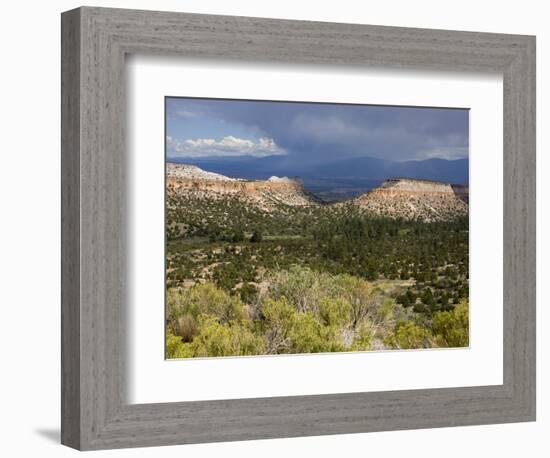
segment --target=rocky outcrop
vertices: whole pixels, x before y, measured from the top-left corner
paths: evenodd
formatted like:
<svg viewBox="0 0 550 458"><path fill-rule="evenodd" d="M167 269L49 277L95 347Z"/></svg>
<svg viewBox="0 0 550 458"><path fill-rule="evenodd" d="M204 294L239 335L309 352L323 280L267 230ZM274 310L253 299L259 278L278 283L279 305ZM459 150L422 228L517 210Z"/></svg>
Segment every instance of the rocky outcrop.
<svg viewBox="0 0 550 458"><path fill-rule="evenodd" d="M168 163L166 165L166 176L171 179L194 180L223 181L241 181L239 180L215 173L206 171L196 166L186 164Z"/></svg>
<svg viewBox="0 0 550 458"><path fill-rule="evenodd" d="M455 186L450 184L426 180L397 178L387 180L379 187L352 200L352 203L368 213L395 218L416 219L429 222L434 221L445 221L468 215L468 186Z"/></svg>
<svg viewBox="0 0 550 458"><path fill-rule="evenodd" d="M321 200L305 190L301 182L295 179L272 177L267 180L249 180L233 178L203 170L198 167L182 164L167 164L166 184L168 196L179 196L192 199L222 200L227 198L236 199L268 212L282 206L299 207L317 206L324 204ZM332 205L353 205L368 214L395 218L414 219L425 221L445 221L468 215L468 187L427 180L397 178L387 180L379 187L349 201L337 203Z"/></svg>
<svg viewBox="0 0 550 458"><path fill-rule="evenodd" d="M268 210L275 205L304 206L319 204L319 200L305 190L301 182L295 179L272 177L268 180L252 180L236 179L205 171L197 167L180 164L167 164L166 186L169 193L184 193L190 197L201 198L220 199L226 197L238 198L257 205L263 209Z"/></svg>

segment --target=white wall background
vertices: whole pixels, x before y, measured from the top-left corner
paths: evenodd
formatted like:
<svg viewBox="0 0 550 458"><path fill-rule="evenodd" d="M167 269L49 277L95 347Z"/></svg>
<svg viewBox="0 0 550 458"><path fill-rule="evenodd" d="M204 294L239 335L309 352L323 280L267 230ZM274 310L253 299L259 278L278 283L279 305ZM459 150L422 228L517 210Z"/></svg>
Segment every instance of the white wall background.
<svg viewBox="0 0 550 458"><path fill-rule="evenodd" d="M60 92L60 12L78 6L76 2L65 0L42 2L32 1L4 3L0 23L2 67L0 73L0 208L2 216L0 226L0 342L2 369L0 380L0 418L2 434L0 450L3 456L74 456L77 452L59 445L60 301L60 160L59 156ZM484 455L506 457L546 457L550 452L550 400L547 391L550 363L548 359L550 316L544 308L550 296L544 284L550 271L543 257L548 257L549 241L541 235L550 230L548 212L542 212L550 187L542 178L550 173L548 157L543 153L550 147L542 129L550 123L548 83L550 79L550 29L543 2L535 0L512 1L487 1L463 0L459 2L390 0L384 2L297 0L258 1L250 0L156 0L96 1L92 4L103 6L294 19L304 19L537 35L538 123L538 331L538 422L532 423L290 439L99 452L97 456L129 456L152 457L177 456L200 457L317 456L354 455L358 456L459 457Z"/></svg>

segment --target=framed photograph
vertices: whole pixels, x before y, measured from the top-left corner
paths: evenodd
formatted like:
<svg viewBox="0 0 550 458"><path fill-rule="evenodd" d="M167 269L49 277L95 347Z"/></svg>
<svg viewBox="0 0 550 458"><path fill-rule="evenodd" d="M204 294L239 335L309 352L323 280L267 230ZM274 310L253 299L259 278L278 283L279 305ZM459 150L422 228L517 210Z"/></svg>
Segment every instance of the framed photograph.
<svg viewBox="0 0 550 458"><path fill-rule="evenodd" d="M166 358L245 356L402 349L469 347L469 224L468 109L221 99L197 99L166 97Z"/></svg>
<svg viewBox="0 0 550 458"><path fill-rule="evenodd" d="M62 443L81 450L350 433L535 420L535 37L527 36L82 7L62 14Z"/></svg>

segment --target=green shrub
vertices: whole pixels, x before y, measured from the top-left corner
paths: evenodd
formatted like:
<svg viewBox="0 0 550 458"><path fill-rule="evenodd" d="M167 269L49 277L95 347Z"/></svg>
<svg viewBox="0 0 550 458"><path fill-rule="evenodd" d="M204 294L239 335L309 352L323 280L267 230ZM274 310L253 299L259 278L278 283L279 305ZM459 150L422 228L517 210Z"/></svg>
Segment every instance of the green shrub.
<svg viewBox="0 0 550 458"><path fill-rule="evenodd" d="M339 337L339 330L337 326L323 326L311 312L299 312L284 298L277 300L267 300L263 307L264 325L268 353L307 353L341 351L345 349Z"/></svg>
<svg viewBox="0 0 550 458"><path fill-rule="evenodd" d="M330 326L342 327L349 324L352 308L350 304L346 299L340 298L322 298L319 303L319 312L323 325Z"/></svg>
<svg viewBox="0 0 550 458"><path fill-rule="evenodd" d="M425 313L428 311L428 307L424 304L421 302L414 304L413 309L415 313Z"/></svg>
<svg viewBox="0 0 550 458"><path fill-rule="evenodd" d="M258 243L262 241L263 240L263 236L261 231L257 230L255 230L252 235L250 239L250 242L254 243Z"/></svg>
<svg viewBox="0 0 550 458"><path fill-rule="evenodd" d="M290 305L287 299L283 297L279 300L273 300L269 299L263 304L262 311L265 331L266 343L266 350L268 354L289 353L291 349L290 332L293 324L296 311L294 307Z"/></svg>
<svg viewBox="0 0 550 458"><path fill-rule="evenodd" d="M167 315L168 321L174 333L176 333L176 328L179 318L187 314L191 315L195 320L202 314L206 314L216 316L221 323L226 323L233 320L239 320L247 318L246 310L238 297L232 296L226 292L218 288L213 283L198 284L188 289L178 288L172 288L168 289L167 299L168 311Z"/></svg>
<svg viewBox="0 0 550 458"><path fill-rule="evenodd" d="M259 291L255 285L251 283L244 283L239 291L240 297L243 302L247 304L253 304L257 302Z"/></svg>
<svg viewBox="0 0 550 458"><path fill-rule="evenodd" d="M462 300L452 311L438 312L434 314L432 328L438 345L442 347L465 347L469 345L469 306L467 300Z"/></svg>
<svg viewBox="0 0 550 458"><path fill-rule="evenodd" d="M198 326L196 320L191 314L187 313L179 317L175 327L176 335L180 336L183 342L190 342L198 332Z"/></svg>
<svg viewBox="0 0 550 458"><path fill-rule="evenodd" d="M381 304L377 307L376 312L374 316L376 321L382 323L394 323L399 308L394 300L390 298L386 298L381 300Z"/></svg>
<svg viewBox="0 0 550 458"><path fill-rule="evenodd" d="M270 284L268 293L271 298L275 299L286 298L294 307L297 311L304 312L309 311L318 312L318 305L320 300L327 295L327 283L328 275L315 272L308 268L304 268L297 266L291 266L289 270L281 270L272 273L269 279Z"/></svg>
<svg viewBox="0 0 550 458"><path fill-rule="evenodd" d="M168 331L166 338L166 342L165 355L167 359L186 358L194 356L193 352L188 343L183 343L181 337L175 335Z"/></svg>
<svg viewBox="0 0 550 458"><path fill-rule="evenodd" d="M351 322L354 327L358 326L362 320L366 319L369 315L376 313L377 306L377 301L379 294L378 290L369 281L346 274L334 276L334 281L335 289L334 294L346 300L351 305Z"/></svg>
<svg viewBox="0 0 550 458"><path fill-rule="evenodd" d="M384 344L389 347L395 349L409 349L430 348L432 345L433 336L429 330L410 321L405 322L399 322L392 333L388 334L384 339Z"/></svg>
<svg viewBox="0 0 550 458"><path fill-rule="evenodd" d="M242 229L238 229L233 235L231 241L235 243L243 242L245 239L245 235L243 230Z"/></svg>
<svg viewBox="0 0 550 458"><path fill-rule="evenodd" d="M311 312L297 312L294 317L293 324L290 330L291 350L292 353L307 353L330 352L344 351L345 349L342 343L338 341L337 328L332 326L323 326L315 317Z"/></svg>
<svg viewBox="0 0 550 458"><path fill-rule="evenodd" d="M236 356L256 355L265 353L265 343L263 337L254 334L251 329L248 322L237 322L233 321L221 325L216 316L201 315L199 318L199 324L200 332L189 345L192 351L193 355L197 357Z"/></svg>
<svg viewBox="0 0 550 458"><path fill-rule="evenodd" d="M346 301L350 306L350 319L353 326L357 326L360 322L376 309L379 292L371 283L366 280L346 274L332 275L325 273L320 273L307 268L292 265L289 270L273 272L269 280L270 284L268 294L271 298L278 299L285 297L299 312L313 312L317 317L320 313L320 305L322 300L329 299Z"/></svg>
<svg viewBox="0 0 550 458"><path fill-rule="evenodd" d="M350 350L355 351L368 351L372 349L374 339L375 331L375 327L371 323L367 321L363 321L357 328L351 345Z"/></svg>

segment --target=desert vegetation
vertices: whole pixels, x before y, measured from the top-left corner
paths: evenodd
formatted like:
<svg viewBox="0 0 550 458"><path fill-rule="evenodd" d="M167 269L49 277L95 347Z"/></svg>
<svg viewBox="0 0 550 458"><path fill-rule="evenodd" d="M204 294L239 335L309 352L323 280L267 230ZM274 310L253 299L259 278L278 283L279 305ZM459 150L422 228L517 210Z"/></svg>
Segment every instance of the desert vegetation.
<svg viewBox="0 0 550 458"><path fill-rule="evenodd" d="M294 266L287 270L271 272L267 289L247 303L238 295L231 294L210 282L200 283L188 288L170 288L168 296L167 358L330 352L341 351L364 351L376 348L388 348L401 349L459 346L468 345L468 305L465 299L447 311L436 312L429 317L398 304L387 292L393 287L383 282L375 283L347 274L334 275L316 272L308 268Z"/></svg>
<svg viewBox="0 0 550 458"><path fill-rule="evenodd" d="M465 216L437 222L375 216L352 204L297 206L271 201L269 208L261 208L243 199L222 195L212 197L186 192L168 192L167 197L166 228L167 240L166 276L167 288L166 317L166 358L173 358L379 350L468 346L468 220Z"/></svg>

